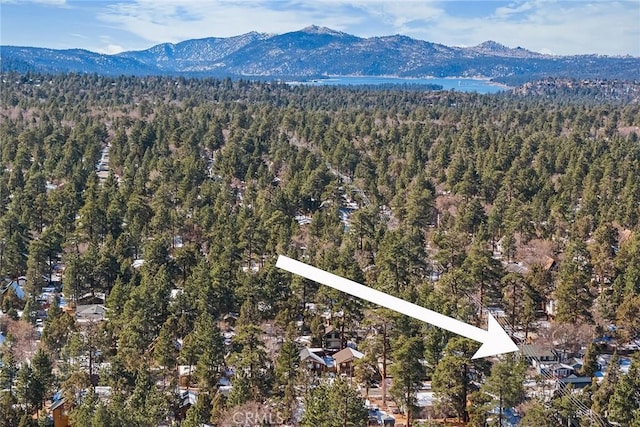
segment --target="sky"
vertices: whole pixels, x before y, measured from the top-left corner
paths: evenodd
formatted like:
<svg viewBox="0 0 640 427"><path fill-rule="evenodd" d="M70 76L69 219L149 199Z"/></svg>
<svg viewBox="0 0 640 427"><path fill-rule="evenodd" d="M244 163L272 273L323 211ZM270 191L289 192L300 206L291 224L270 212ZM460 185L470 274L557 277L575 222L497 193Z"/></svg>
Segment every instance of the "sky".
<svg viewBox="0 0 640 427"><path fill-rule="evenodd" d="M504 1L482 0L457 1L453 0L227 0L0 0L0 44L54 48L82 48L102 53L116 53L127 50L142 50L163 42L175 43L189 39L211 37L229 37L253 31L277 34L298 30L310 25L319 25L362 37L402 34L417 39L453 46L473 46L491 39L510 47L520 47L539 52L557 55L590 54L640 56L640 0L623 1L607 0L520 0Z"/></svg>

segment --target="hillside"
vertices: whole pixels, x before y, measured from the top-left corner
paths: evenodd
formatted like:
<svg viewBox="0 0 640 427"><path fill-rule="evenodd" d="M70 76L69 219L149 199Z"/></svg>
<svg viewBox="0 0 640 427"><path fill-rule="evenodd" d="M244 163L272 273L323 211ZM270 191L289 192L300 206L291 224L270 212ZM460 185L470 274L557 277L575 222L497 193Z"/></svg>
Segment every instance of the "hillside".
<svg viewBox="0 0 640 427"><path fill-rule="evenodd" d="M125 52L115 55L106 55L79 50L56 50L28 47L0 46L1 70L6 71L71 72L98 73L108 75L153 75L246 76L314 78L329 75L355 75L417 77L433 76L480 77L489 78L514 85L544 77L588 78L633 80L639 78L640 58L590 55L572 56L551 56L529 51L521 47L511 48L490 40L474 47L462 48L442 45L398 35L381 37L363 38L321 27L311 26L297 31L275 35L262 34L253 32L229 38L209 38L185 41L175 44L160 44L146 50Z"/></svg>

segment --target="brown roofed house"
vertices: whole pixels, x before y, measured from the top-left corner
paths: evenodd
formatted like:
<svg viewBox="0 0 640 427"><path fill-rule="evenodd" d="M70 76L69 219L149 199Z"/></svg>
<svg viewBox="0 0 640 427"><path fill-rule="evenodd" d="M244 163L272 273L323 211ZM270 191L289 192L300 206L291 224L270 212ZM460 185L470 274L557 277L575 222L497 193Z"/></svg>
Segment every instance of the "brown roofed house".
<svg viewBox="0 0 640 427"><path fill-rule="evenodd" d="M338 373L348 373L351 377L353 373L353 368L355 360L364 358L364 354L356 350L349 347L347 347L332 355L335 361L335 365Z"/></svg>

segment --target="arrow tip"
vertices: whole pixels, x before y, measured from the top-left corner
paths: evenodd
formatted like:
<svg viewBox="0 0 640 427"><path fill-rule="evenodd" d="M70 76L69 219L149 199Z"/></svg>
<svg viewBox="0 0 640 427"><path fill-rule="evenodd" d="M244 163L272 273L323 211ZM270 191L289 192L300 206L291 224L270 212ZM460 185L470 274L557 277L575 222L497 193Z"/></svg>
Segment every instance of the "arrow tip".
<svg viewBox="0 0 640 427"><path fill-rule="evenodd" d="M472 359L488 357L500 354L518 351L518 347L512 340L492 315L488 312L488 330L482 345L474 355Z"/></svg>

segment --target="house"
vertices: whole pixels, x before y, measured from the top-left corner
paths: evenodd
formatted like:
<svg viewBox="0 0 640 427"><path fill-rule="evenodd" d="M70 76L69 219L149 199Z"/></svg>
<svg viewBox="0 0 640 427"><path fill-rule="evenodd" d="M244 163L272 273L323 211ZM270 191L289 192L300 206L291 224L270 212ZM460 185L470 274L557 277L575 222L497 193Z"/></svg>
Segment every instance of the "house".
<svg viewBox="0 0 640 427"><path fill-rule="evenodd" d="M342 346L342 340L340 332L331 325L326 327L324 337L325 348L329 350L340 350Z"/></svg>
<svg viewBox="0 0 640 427"><path fill-rule="evenodd" d="M78 323L83 323L98 322L102 321L106 319L105 315L106 311L104 304L90 304L88 305L76 305L76 319Z"/></svg>
<svg viewBox="0 0 640 427"><path fill-rule="evenodd" d="M395 418L387 413L382 411L377 408L369 409L369 425L395 426Z"/></svg>
<svg viewBox="0 0 640 427"><path fill-rule="evenodd" d="M364 354L350 347L346 347L333 355L335 362L336 369L338 373L342 373L349 374L351 377L353 374L353 369L355 361L364 357Z"/></svg>
<svg viewBox="0 0 640 427"><path fill-rule="evenodd" d="M181 392L180 397L180 403L176 413L175 412L175 417L177 421L181 421L186 418L186 414L188 410L191 406L195 405L197 400L197 395L193 390L189 390Z"/></svg>
<svg viewBox="0 0 640 427"><path fill-rule="evenodd" d="M574 357L570 359L564 364L571 366L573 368L574 372L577 372L581 370L583 366L583 359L575 357Z"/></svg>
<svg viewBox="0 0 640 427"><path fill-rule="evenodd" d="M502 408L501 426L506 427L515 427L520 425L521 417L514 408ZM494 406L489 412L487 420L488 425L495 425L496 419L498 418L501 411L499 406Z"/></svg>
<svg viewBox="0 0 640 427"><path fill-rule="evenodd" d="M563 389L570 385L576 389L581 389L593 383L591 377L580 377L573 375L571 375L565 378L562 378L557 381L557 385L558 389Z"/></svg>
<svg viewBox="0 0 640 427"><path fill-rule="evenodd" d="M554 350L537 345L533 344L522 344L518 346L520 351L525 357L525 358L532 366L537 367L541 364L547 364L559 361L559 355Z"/></svg>
<svg viewBox="0 0 640 427"><path fill-rule="evenodd" d="M92 293L88 293L81 296L76 300L76 305L87 305L100 304L105 305L106 297L105 293L99 292L94 292Z"/></svg>
<svg viewBox="0 0 640 427"><path fill-rule="evenodd" d="M307 367L307 369L316 373L321 373L327 369L327 364L323 358L319 355L312 349L304 348L299 352L300 362ZM314 349L318 350L322 351L322 349Z"/></svg>
<svg viewBox="0 0 640 427"><path fill-rule="evenodd" d="M610 362L612 355L608 354L599 354L596 359L596 361L597 367L599 371L605 371L607 368Z"/></svg>
<svg viewBox="0 0 640 427"><path fill-rule="evenodd" d="M565 378L575 374L575 372L572 366L557 362L550 363L539 363L536 367L537 372L542 375L549 376L556 378Z"/></svg>
<svg viewBox="0 0 640 427"><path fill-rule="evenodd" d="M53 402L49 409L50 412L53 419L53 427L67 427L71 425L69 419L69 411L70 407L66 403L66 399L62 396L62 392L58 391L53 398ZM93 388L96 397L103 402L107 401L111 396L111 386L97 386ZM81 396L86 396L88 389L85 389L81 392Z"/></svg>
<svg viewBox="0 0 640 427"><path fill-rule="evenodd" d="M182 388L183 387L189 388L191 382L191 378L195 371L195 365L178 365L179 383Z"/></svg>
<svg viewBox="0 0 640 427"><path fill-rule="evenodd" d="M25 300L25 293L23 289L26 283L26 279L23 275L16 280L12 281L7 284L0 285L0 305L6 295L7 296L10 292L14 293L17 298L21 300Z"/></svg>
<svg viewBox="0 0 640 427"><path fill-rule="evenodd" d="M49 409L52 415L54 427L66 427L70 426L69 419L69 409L65 399L61 398L52 404L52 405Z"/></svg>
<svg viewBox="0 0 640 427"><path fill-rule="evenodd" d="M529 272L529 268L522 263L520 262L510 262L506 263L502 263L507 271L523 275L525 275Z"/></svg>

